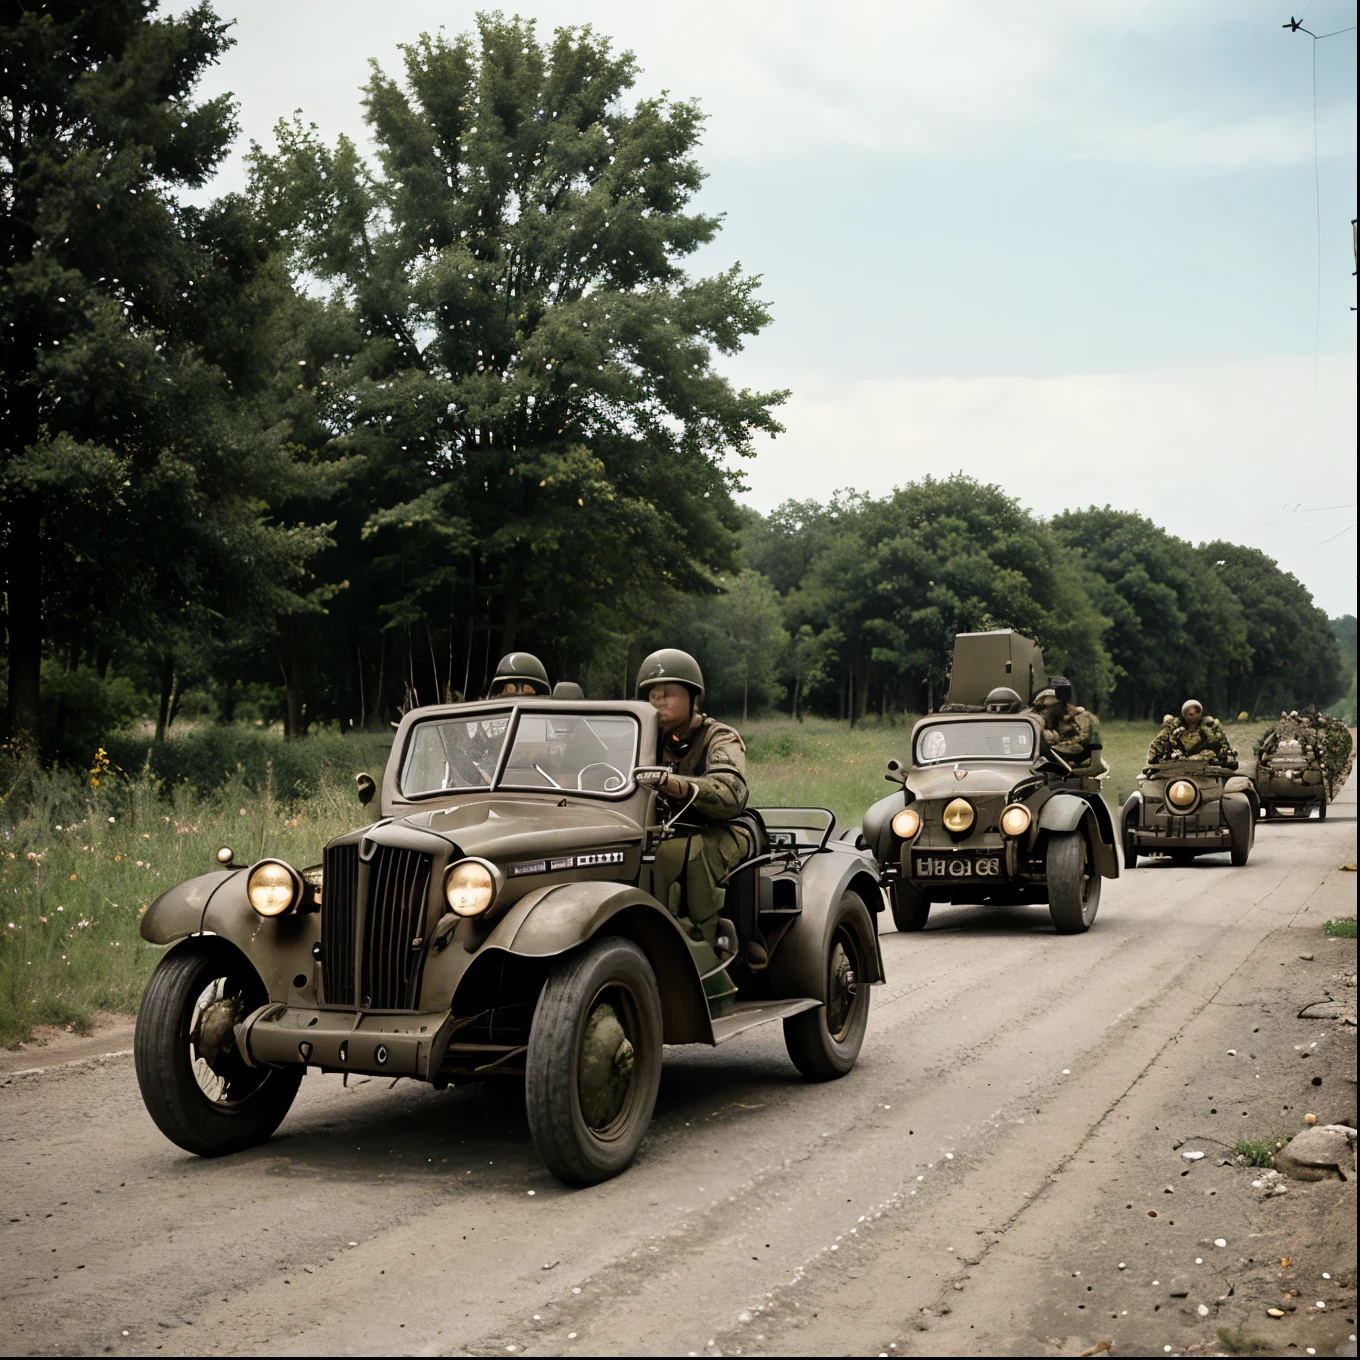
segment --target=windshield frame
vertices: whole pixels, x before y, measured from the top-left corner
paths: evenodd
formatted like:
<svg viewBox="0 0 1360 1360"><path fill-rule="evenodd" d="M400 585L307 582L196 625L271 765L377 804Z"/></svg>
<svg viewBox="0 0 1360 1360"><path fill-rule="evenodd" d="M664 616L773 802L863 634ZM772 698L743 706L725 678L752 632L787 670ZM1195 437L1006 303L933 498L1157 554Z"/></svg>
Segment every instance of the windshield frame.
<svg viewBox="0 0 1360 1360"><path fill-rule="evenodd" d="M940 721L923 720L912 733L912 763L914 768L931 769L971 761L993 761L1031 765L1040 753L1037 724L1022 714L1008 714L1003 718L982 714L970 714L965 717ZM947 755L932 759L922 759L919 755L920 743L929 729L963 726L966 722L979 723L999 727L1002 721L1011 724L1019 724L1031 730L1034 747L1028 754L1007 755L1003 754Z"/></svg>
<svg viewBox="0 0 1360 1360"><path fill-rule="evenodd" d="M497 703L469 705L465 713L447 711L415 719L406 733L396 771L396 795L402 802L413 803L460 795L486 795L501 792L621 801L635 794L638 788L635 775L641 749L642 725L636 714L626 709L583 709L570 702L540 699L536 702ZM634 726L633 755L625 787L614 791L508 784L504 782L507 763L518 733L521 717L525 716L593 718L602 717L625 719ZM404 776L415 734L423 725L465 721L483 721L503 715L509 718L490 784L463 785L411 793L405 788Z"/></svg>

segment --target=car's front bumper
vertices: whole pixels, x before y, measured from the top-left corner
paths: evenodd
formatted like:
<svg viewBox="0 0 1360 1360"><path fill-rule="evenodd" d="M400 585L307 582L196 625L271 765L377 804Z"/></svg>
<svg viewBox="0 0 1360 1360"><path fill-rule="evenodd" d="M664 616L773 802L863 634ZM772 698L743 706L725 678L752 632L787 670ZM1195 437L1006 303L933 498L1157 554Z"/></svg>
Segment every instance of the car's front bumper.
<svg viewBox="0 0 1360 1360"><path fill-rule="evenodd" d="M444 1057L449 1037L449 1013L370 1013L290 1007L275 1004L258 1009L237 1028L237 1043L249 1062L258 1066L307 1065L335 1071L432 1079Z"/></svg>

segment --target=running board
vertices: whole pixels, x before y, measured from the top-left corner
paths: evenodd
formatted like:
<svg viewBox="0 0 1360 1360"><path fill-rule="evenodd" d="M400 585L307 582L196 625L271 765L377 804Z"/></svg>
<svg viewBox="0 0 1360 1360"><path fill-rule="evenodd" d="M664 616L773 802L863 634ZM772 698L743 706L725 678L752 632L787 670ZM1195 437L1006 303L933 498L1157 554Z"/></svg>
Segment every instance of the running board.
<svg viewBox="0 0 1360 1360"><path fill-rule="evenodd" d="M732 1013L712 1020L712 1026L715 1046L723 1043L750 1029L812 1009L823 1003L806 997L782 1001L749 1001L737 1003Z"/></svg>

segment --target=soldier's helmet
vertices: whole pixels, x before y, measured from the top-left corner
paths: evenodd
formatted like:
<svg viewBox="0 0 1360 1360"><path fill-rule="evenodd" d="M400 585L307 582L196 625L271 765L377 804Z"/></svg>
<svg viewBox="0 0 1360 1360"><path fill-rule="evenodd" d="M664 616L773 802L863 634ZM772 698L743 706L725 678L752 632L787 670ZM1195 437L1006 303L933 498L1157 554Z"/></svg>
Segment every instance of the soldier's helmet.
<svg viewBox="0 0 1360 1360"><path fill-rule="evenodd" d="M552 698L562 700L580 700L586 697L582 688L577 682L559 681L552 690Z"/></svg>
<svg viewBox="0 0 1360 1360"><path fill-rule="evenodd" d="M1182 716L1186 716L1191 708L1198 709L1202 715L1204 710L1202 703L1198 700L1193 698L1189 698L1183 702L1181 710Z"/></svg>
<svg viewBox="0 0 1360 1360"><path fill-rule="evenodd" d="M1057 695L1055 689L1051 687L1042 690L1035 694L1031 704L1036 708L1041 708L1058 702Z"/></svg>
<svg viewBox="0 0 1360 1360"><path fill-rule="evenodd" d="M537 657L527 652L516 651L505 655L498 663L492 682L491 691L495 694L502 682L511 681L532 684L535 693L548 695L551 688L545 667Z"/></svg>
<svg viewBox="0 0 1360 1360"><path fill-rule="evenodd" d="M986 697L984 704L985 711L992 713L1019 713L1023 707L1023 702L1018 693L1007 687L997 687L990 691Z"/></svg>
<svg viewBox="0 0 1360 1360"><path fill-rule="evenodd" d="M1058 702L1065 704L1073 701L1073 688L1069 679L1063 676L1049 676L1049 685Z"/></svg>
<svg viewBox="0 0 1360 1360"><path fill-rule="evenodd" d="M670 682L685 685L692 693L696 704L702 701L705 691L703 675L698 662L692 655L678 649L664 648L654 652L644 659L638 671L636 687L638 697L645 699L648 691L654 684Z"/></svg>

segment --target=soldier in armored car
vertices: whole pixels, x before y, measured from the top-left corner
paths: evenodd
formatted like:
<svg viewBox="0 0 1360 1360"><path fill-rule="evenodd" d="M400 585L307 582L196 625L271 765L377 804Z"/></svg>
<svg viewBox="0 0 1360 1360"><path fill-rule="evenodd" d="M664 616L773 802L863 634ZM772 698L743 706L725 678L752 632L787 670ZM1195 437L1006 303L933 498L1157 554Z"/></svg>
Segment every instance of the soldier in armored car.
<svg viewBox="0 0 1360 1360"><path fill-rule="evenodd" d="M498 664L486 696L492 698L508 695L549 695L551 688L546 669L538 657L526 652L511 652L502 657Z"/></svg>
<svg viewBox="0 0 1360 1360"><path fill-rule="evenodd" d="M1237 768L1237 756L1221 724L1216 718L1204 714L1203 705L1197 699L1187 699L1182 707L1180 721L1169 727L1164 723L1149 749L1149 763L1156 763L1176 757L1211 762L1230 768Z"/></svg>
<svg viewBox="0 0 1360 1360"><path fill-rule="evenodd" d="M705 691L701 669L692 655L667 647L646 657L637 676L637 694L654 705L661 723L657 764L665 769L638 772L638 782L652 785L681 810L677 834L660 843L657 862L661 886L656 893L677 918L687 918L695 935L715 945L718 919L726 894L721 882L750 849L745 829L731 821L746 808L745 746L738 732L699 711Z"/></svg>
<svg viewBox="0 0 1360 1360"><path fill-rule="evenodd" d="M1103 745L1098 718L1073 702L1073 691L1070 681L1061 676L1050 677L1050 686L1036 694L1031 709L1044 719L1041 739L1045 749L1058 755L1078 774L1098 774L1102 766L1101 752Z"/></svg>

